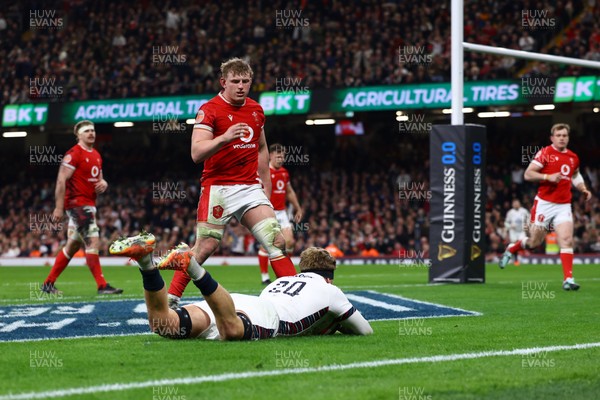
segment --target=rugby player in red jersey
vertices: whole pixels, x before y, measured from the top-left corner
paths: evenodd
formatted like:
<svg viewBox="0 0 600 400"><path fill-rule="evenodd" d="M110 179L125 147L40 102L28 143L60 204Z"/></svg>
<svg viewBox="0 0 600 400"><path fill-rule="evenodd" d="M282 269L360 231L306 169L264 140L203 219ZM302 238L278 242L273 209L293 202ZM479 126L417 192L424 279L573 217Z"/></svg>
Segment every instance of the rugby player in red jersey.
<svg viewBox="0 0 600 400"><path fill-rule="evenodd" d="M499 265L503 269L515 253L526 248L535 248L541 244L552 224L557 235L564 277L563 290L578 290L580 286L574 282L572 271L573 259L573 223L571 207L571 185L577 188L585 197L586 201L591 199L592 194L586 187L584 180L579 171L580 165L578 156L566 147L569 141L570 125L562 123L552 125L550 139L552 144L541 149L527 168L524 176L527 181L534 182L539 182L539 188L531 211L529 235L516 242L509 245L501 258Z"/></svg>
<svg viewBox="0 0 600 400"><path fill-rule="evenodd" d="M222 238L225 225L234 217L250 230L259 243L266 249L277 277L295 275L296 271L291 259L285 252L285 241L269 200L271 189L268 149L264 129L265 118L263 110L259 103L247 97L252 83L253 71L247 62L237 57L222 63L220 83L223 89L219 94L201 106L196 116L192 134L191 155L195 164L205 162L201 180L201 191L197 213L196 242L192 249L183 244L174 249L158 262L158 268L176 270L168 291L170 307L176 308L185 288L191 279L198 285L202 286L200 277L204 276L206 281L212 279L202 266L206 259L216 251ZM149 258L140 260L141 264L154 262ZM182 273L184 268L189 274Z"/></svg>
<svg viewBox="0 0 600 400"><path fill-rule="evenodd" d="M98 294L121 294L123 290L112 287L104 278L99 259L98 252L100 243L99 236L99 229L96 223L96 209L95 204L97 195L105 192L108 186L102 172L102 159L98 151L94 147L96 136L94 124L90 121L85 120L77 123L73 129L79 143L67 151L60 166L55 189L55 208L53 212L53 218L57 221L63 218L65 211L69 219L68 228L68 238L65 247L58 253L51 271L41 287L42 292L55 294L61 293L55 286L56 280L64 270L73 256L83 244L85 248L87 264L97 284Z"/></svg>
<svg viewBox="0 0 600 400"><path fill-rule="evenodd" d="M269 164L272 187L270 200L273 206L277 220L281 226L281 230L285 240L285 247L288 254L292 253L294 246L294 238L292 226L289 220L286 208L286 200L290 202L294 208L294 222L299 223L302 218L303 212L300 206L298 199L290 181L289 173L283 165L285 158L285 148L280 144L273 144L269 146ZM261 247L258 254L262 283L267 284L271 283L268 271L269 260L267 252Z"/></svg>

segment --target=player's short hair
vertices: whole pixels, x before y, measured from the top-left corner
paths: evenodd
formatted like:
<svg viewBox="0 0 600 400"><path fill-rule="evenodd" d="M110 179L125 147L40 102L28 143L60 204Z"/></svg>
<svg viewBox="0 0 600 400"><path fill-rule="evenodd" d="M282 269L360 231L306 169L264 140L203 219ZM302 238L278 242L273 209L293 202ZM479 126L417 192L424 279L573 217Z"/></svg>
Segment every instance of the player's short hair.
<svg viewBox="0 0 600 400"><path fill-rule="evenodd" d="M336 260L328 251L323 248L315 247L309 247L302 252L300 256L300 260L299 267L301 272L305 272L309 270L317 270L334 271L336 268Z"/></svg>
<svg viewBox="0 0 600 400"><path fill-rule="evenodd" d="M284 153L285 151L285 147L282 145L278 143L274 143L269 146L269 153Z"/></svg>
<svg viewBox="0 0 600 400"><path fill-rule="evenodd" d="M81 120L83 121L79 121L74 127L74 134L77 138L78 134L78 130L83 126L86 125L90 125L93 127L94 127L94 123L92 121L86 120Z"/></svg>
<svg viewBox="0 0 600 400"><path fill-rule="evenodd" d="M558 124L554 124L551 129L551 135L554 135L555 131L559 130L566 129L568 134L570 133L570 125L569 125L565 123L556 123Z"/></svg>
<svg viewBox="0 0 600 400"><path fill-rule="evenodd" d="M227 60L220 65L221 77L225 80L230 72L233 75L249 75L252 80L253 76L253 71L251 67L248 62L238 57Z"/></svg>

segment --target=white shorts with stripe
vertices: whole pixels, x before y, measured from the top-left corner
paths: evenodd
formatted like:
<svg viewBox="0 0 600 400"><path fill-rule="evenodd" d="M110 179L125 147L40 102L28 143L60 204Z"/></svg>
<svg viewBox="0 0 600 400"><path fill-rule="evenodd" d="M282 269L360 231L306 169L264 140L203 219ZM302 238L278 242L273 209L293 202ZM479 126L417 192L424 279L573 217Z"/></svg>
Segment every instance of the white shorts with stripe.
<svg viewBox="0 0 600 400"><path fill-rule="evenodd" d="M277 220L280 225L281 229L287 228L291 228L292 226L288 216L287 210L275 210L275 215Z"/></svg>
<svg viewBox="0 0 600 400"><path fill-rule="evenodd" d="M531 217L530 222L536 226L543 227L548 230L565 222L573 222L571 204L569 203L559 204L546 201L536 196L531 211Z"/></svg>
<svg viewBox="0 0 600 400"><path fill-rule="evenodd" d="M197 212L197 221L220 225L226 225L232 217L236 217L240 223L244 214L249 210L260 205L265 205L272 206L260 184L244 185L246 184L238 184L236 185L215 185L203 186L200 196Z"/></svg>
<svg viewBox="0 0 600 400"><path fill-rule="evenodd" d="M277 336L279 325L279 317L273 305L268 301L255 296L234 293L231 294L236 312L245 314L254 326L254 329L260 329L265 338L269 338ZM220 335L216 323L216 319L213 312L206 301L203 301L191 304L198 307L207 313L210 319L209 327L197 337L210 340L220 340Z"/></svg>

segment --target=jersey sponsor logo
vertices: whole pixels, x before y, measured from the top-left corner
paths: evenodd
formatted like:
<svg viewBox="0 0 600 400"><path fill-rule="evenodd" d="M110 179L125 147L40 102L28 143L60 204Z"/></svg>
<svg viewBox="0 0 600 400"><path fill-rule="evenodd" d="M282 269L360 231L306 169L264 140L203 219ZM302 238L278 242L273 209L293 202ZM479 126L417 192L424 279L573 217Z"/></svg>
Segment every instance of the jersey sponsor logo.
<svg viewBox="0 0 600 400"><path fill-rule="evenodd" d="M235 149L243 149L252 148L256 148L257 146L257 145L253 143L251 144L238 144L231 146Z"/></svg>
<svg viewBox="0 0 600 400"><path fill-rule="evenodd" d="M73 303L48 303L32 305L9 306L0 308L0 342L22 341L99 336L115 336L149 334L146 304L141 299L127 300L105 301L90 303L81 302ZM381 293L374 291L347 292L348 299L363 315L368 321L459 316L476 316L480 313L406 298L392 294ZM202 298L186 298L185 304L199 301ZM289 287L291 293L298 289Z"/></svg>
<svg viewBox="0 0 600 400"><path fill-rule="evenodd" d="M217 219L222 217L224 210L222 206L218 205L216 206L214 206L212 212L214 218L218 218Z"/></svg>
<svg viewBox="0 0 600 400"><path fill-rule="evenodd" d="M72 159L72 158L71 154L66 154L64 158L63 157L63 162L66 163L70 163Z"/></svg>
<svg viewBox="0 0 600 400"><path fill-rule="evenodd" d="M254 135L254 129L253 131L252 127L248 126L248 134L249 135L240 137L240 140L245 143L247 143L251 141Z"/></svg>

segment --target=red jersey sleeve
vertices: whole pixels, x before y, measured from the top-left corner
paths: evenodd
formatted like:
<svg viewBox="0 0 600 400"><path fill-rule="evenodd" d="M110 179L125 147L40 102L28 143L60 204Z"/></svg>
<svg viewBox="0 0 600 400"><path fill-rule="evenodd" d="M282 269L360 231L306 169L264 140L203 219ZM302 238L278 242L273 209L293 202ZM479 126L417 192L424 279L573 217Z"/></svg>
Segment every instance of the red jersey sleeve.
<svg viewBox="0 0 600 400"><path fill-rule="evenodd" d="M195 118L194 129L198 128L207 130L214 133L215 112L210 103L206 103L200 107L197 113Z"/></svg>
<svg viewBox="0 0 600 400"><path fill-rule="evenodd" d="M62 165L68 168L75 170L78 166L80 159L77 152L76 152L74 147L70 149L65 153L65 154L62 161Z"/></svg>

